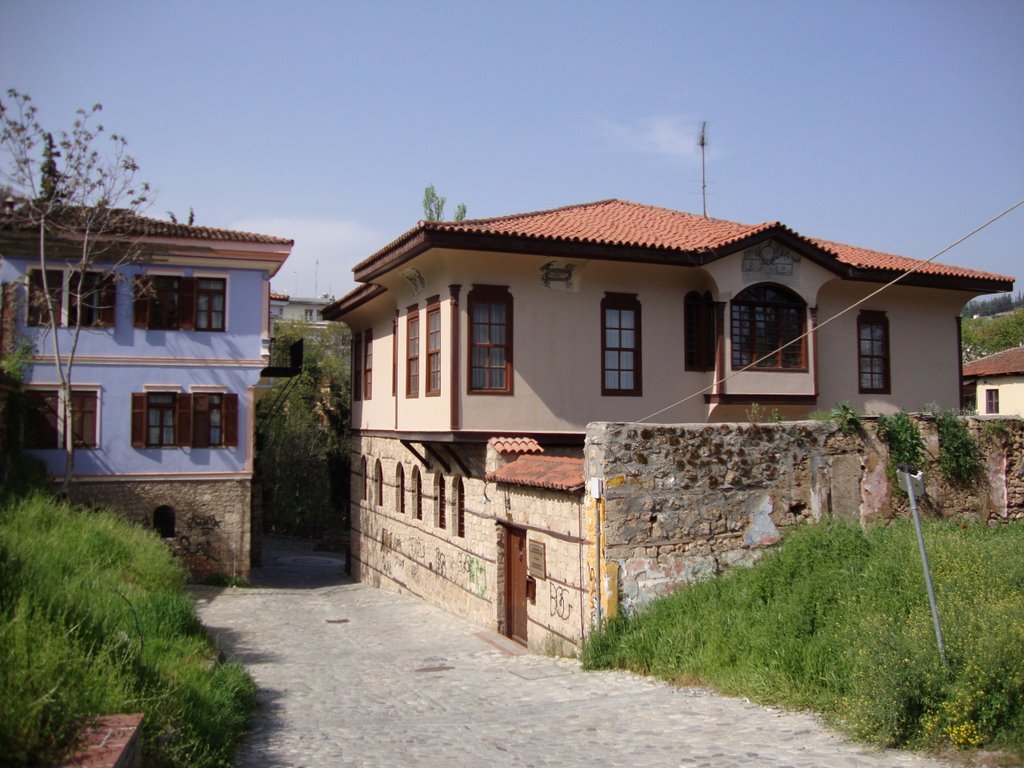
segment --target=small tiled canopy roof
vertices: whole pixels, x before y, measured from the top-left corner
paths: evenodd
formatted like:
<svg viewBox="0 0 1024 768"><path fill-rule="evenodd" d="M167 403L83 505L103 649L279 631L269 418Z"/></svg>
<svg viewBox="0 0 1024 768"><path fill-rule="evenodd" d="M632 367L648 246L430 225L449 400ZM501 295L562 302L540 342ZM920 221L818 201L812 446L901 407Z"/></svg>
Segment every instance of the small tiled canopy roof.
<svg viewBox="0 0 1024 768"><path fill-rule="evenodd" d="M110 219L112 224L101 233L108 237L144 237L206 240L292 246L294 241L286 238L242 231L184 224L137 215L128 211L112 209ZM51 213L50 220L53 226L69 233L81 231L84 221L82 208L68 207ZM0 230L15 232L30 232L38 228L25 213L23 208L18 207L11 211L0 212Z"/></svg>
<svg viewBox="0 0 1024 768"><path fill-rule="evenodd" d="M977 377L1024 374L1024 346L1018 346L979 359L965 364L963 368L963 376L968 377Z"/></svg>
<svg viewBox="0 0 1024 768"><path fill-rule="evenodd" d="M692 256L698 264L757 235L772 233L785 235L818 249L845 266L873 271L898 272L918 266L918 274L1011 282L1013 278L982 271L923 261L801 235L777 221L750 225L616 199L612 199L547 210L493 218L460 221L421 221L413 228L353 268L357 278L393 263L394 257L432 233L442 234L487 236L500 239L518 239L622 248L648 249Z"/></svg>
<svg viewBox="0 0 1024 768"><path fill-rule="evenodd" d="M497 452L505 454L520 454L543 453L543 449L535 439L527 437L491 437L488 442Z"/></svg>
<svg viewBox="0 0 1024 768"><path fill-rule="evenodd" d="M269 299L276 301L288 301L290 297L287 293L278 292L271 290L269 294Z"/></svg>
<svg viewBox="0 0 1024 768"><path fill-rule="evenodd" d="M583 459L564 457L554 457L530 455L524 455L485 476L487 481L564 491L577 492L583 489L584 481Z"/></svg>

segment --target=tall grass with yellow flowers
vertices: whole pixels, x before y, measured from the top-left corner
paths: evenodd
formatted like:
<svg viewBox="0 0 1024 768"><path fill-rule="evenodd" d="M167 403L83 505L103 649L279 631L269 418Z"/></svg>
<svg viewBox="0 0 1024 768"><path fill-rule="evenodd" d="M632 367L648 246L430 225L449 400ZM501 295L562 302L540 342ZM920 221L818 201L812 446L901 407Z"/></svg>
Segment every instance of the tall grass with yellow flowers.
<svg viewBox="0 0 1024 768"><path fill-rule="evenodd" d="M938 521L926 522L924 532L944 634L947 665L940 661L913 526L906 521L866 529L836 522L817 523L789 533L780 547L754 567L674 592L631 615L617 617L587 639L581 652L587 668L622 667L681 683L709 685L729 694L744 695L762 702L816 710L857 738L887 746L920 747L1001 748L1024 756L1024 535L1022 522L994 527Z"/></svg>

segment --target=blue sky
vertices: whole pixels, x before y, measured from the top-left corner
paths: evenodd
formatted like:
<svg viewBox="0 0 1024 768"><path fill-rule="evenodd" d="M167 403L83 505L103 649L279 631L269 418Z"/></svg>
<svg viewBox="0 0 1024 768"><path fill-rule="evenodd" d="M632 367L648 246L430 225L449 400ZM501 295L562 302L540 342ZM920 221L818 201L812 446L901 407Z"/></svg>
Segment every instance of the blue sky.
<svg viewBox="0 0 1024 768"><path fill-rule="evenodd" d="M417 223L424 186L432 182L448 200L447 214L464 201L472 219L615 197L695 212L701 211L699 133L701 121L709 122L708 215L749 223L778 220L805 234L925 259L1024 196L1024 2L1013 0L898 2L445 2L293 2L0 0L0 86L29 92L52 130L69 126L76 108L102 102L104 126L123 134L158 196L148 215L185 217L192 206L199 224L249 229L296 239L295 250L273 286L297 296L350 290L352 265ZM942 258L949 263L1024 277L1024 206Z"/></svg>

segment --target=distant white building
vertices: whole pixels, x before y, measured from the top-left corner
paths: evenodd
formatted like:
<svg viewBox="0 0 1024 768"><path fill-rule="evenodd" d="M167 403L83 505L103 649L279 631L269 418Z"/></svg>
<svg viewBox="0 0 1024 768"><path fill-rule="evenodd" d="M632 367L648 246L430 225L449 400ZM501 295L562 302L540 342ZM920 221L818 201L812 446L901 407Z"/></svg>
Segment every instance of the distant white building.
<svg viewBox="0 0 1024 768"><path fill-rule="evenodd" d="M323 294L320 298L306 297L291 297L287 294L272 291L270 297L270 317L273 322L281 320L298 320L312 323L318 326L325 326L327 322L323 320L322 313L323 308L334 301L334 297L328 294Z"/></svg>

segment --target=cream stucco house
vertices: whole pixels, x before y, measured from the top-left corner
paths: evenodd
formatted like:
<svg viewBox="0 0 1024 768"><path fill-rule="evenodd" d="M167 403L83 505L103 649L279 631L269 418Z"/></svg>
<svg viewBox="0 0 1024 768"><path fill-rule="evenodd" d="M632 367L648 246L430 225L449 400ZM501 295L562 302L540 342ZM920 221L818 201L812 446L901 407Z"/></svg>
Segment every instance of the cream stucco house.
<svg viewBox="0 0 1024 768"><path fill-rule="evenodd" d="M588 421L712 422L746 420L752 408L794 419L845 400L866 413L918 408L927 403L957 408L960 396L959 311L975 295L1012 289L1012 278L897 256L801 235L778 222L748 226L615 199L532 213L460 222L421 222L353 268L359 287L324 310L324 318L346 322L353 332L353 563L361 578L419 594L530 645L577 639L583 631L582 443ZM534 571L540 568L565 594L537 601ZM529 457L529 472L507 463L521 453ZM893 278L914 268L899 284L872 295Z"/></svg>
<svg viewBox="0 0 1024 768"><path fill-rule="evenodd" d="M975 408L979 414L994 415L999 414L1024 416L1024 344L979 359L965 364L963 370L965 389L974 396Z"/></svg>

